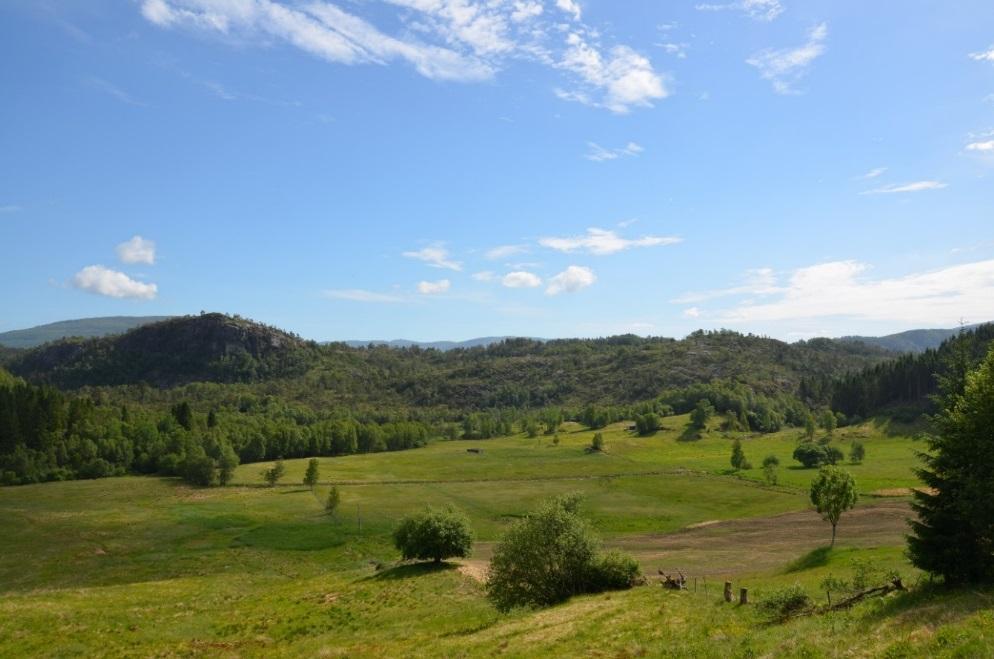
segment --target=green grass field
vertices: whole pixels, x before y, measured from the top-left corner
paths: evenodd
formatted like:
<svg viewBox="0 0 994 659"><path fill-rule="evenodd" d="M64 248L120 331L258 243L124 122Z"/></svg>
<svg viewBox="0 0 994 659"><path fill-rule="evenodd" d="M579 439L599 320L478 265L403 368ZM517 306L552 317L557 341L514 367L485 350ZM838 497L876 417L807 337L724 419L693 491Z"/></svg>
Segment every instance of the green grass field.
<svg viewBox="0 0 994 659"><path fill-rule="evenodd" d="M742 440L754 465L771 453L781 457L780 486L765 486L760 469L733 475L727 466L732 442L715 429L696 442L680 440L685 419L667 418L667 430L647 438L631 437L622 423L605 430L606 454L585 453L593 433L573 427L561 432L558 447L548 437L440 442L413 451L321 459L321 482L314 492L299 485L307 461L287 461L287 475L278 487L262 487L261 463L239 467L233 487L195 490L170 479L130 477L0 489L0 656L474 656L478 655L725 656L991 656L994 615L988 591L930 594L923 589L867 603L851 611L769 625L755 607L720 603L718 584L726 578L751 589L755 602L777 587L800 582L814 597L827 574L846 575L854 558L869 561L880 571L897 569L909 584L920 579L902 555L906 499L868 497L841 521L838 547L825 551L830 528L807 510L806 487L815 471L789 468L797 430ZM486 600L478 577L500 531L548 496L569 491L584 493L583 512L606 543L634 553L647 573L678 568L700 581L698 592L666 592L654 583L630 591L582 597L547 610L498 613ZM469 515L479 540L475 557L459 566L399 565L388 536L401 516L425 505L455 504ZM835 442L845 449L854 436L866 444L867 462L851 467L863 493L914 487L916 441L887 427L870 425L838 431ZM338 483L343 503L334 520L323 514L323 500L331 483Z"/></svg>

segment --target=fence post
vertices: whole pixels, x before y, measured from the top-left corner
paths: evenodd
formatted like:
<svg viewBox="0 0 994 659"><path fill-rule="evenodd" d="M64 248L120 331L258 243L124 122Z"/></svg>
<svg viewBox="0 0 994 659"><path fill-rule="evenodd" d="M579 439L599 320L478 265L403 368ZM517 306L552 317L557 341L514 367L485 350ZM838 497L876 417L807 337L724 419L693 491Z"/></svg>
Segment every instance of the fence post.
<svg viewBox="0 0 994 659"><path fill-rule="evenodd" d="M739 605L744 605L748 604L748 588L740 588L739 601Z"/></svg>
<svg viewBox="0 0 994 659"><path fill-rule="evenodd" d="M725 602L732 602L732 582L726 581L724 585L724 598Z"/></svg>

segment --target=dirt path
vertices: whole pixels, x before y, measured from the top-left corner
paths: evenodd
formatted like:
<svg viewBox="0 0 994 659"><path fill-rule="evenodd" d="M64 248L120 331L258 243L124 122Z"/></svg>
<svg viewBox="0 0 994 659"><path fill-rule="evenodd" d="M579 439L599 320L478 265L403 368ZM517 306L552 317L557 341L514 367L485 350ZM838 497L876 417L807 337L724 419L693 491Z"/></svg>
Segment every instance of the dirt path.
<svg viewBox="0 0 994 659"><path fill-rule="evenodd" d="M643 534L611 538L604 543L607 547L624 551L638 559L647 575L651 577L659 570L670 573L679 570L689 576L721 578L784 568L818 548L826 546L830 539L831 528L815 511L800 511L765 517L725 521L713 520L691 525L681 531L665 534ZM901 545L908 530L907 520L912 513L907 500L880 499L861 506L844 514L838 528L837 547L868 547ZM472 559L461 561L460 571L474 578L482 579L493 548L493 543L476 543Z"/></svg>

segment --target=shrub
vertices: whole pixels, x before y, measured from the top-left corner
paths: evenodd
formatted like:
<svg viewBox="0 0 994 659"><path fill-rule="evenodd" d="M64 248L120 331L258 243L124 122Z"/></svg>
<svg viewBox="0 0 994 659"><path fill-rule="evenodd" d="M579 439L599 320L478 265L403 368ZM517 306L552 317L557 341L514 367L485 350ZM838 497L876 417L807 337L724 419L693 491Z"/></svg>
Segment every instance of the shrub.
<svg viewBox="0 0 994 659"><path fill-rule="evenodd" d="M762 464L763 468L771 466L776 467L780 465L780 462L778 457L772 454L767 456L763 460Z"/></svg>
<svg viewBox="0 0 994 659"><path fill-rule="evenodd" d="M747 459L742 448L741 440L736 439L733 443L730 461L732 467L736 470L746 470L752 468Z"/></svg>
<svg viewBox="0 0 994 659"><path fill-rule="evenodd" d="M590 449L597 452L603 451L604 447L604 439L602 433L599 432L594 434L591 444Z"/></svg>
<svg viewBox="0 0 994 659"><path fill-rule="evenodd" d="M568 495L547 501L537 510L513 526L500 541L495 549L486 586L488 596L501 611L521 606L545 606L566 600L573 595L631 586L639 580L638 564L631 559L619 554L598 555L598 544L587 525L578 515L579 495Z"/></svg>
<svg viewBox="0 0 994 659"><path fill-rule="evenodd" d="M795 448L793 455L793 459L799 462L806 468L814 468L826 462L828 458L827 449L823 446L810 442L803 442Z"/></svg>
<svg viewBox="0 0 994 659"><path fill-rule="evenodd" d="M332 486L328 494L325 505L325 510L328 515L334 515L340 503L340 494L338 489L336 486Z"/></svg>
<svg viewBox="0 0 994 659"><path fill-rule="evenodd" d="M102 458L95 458L83 464L78 470L77 474L80 479L94 479L101 478L113 475L114 469L110 463Z"/></svg>
<svg viewBox="0 0 994 659"><path fill-rule="evenodd" d="M262 471L262 477L270 487L274 486L285 474L285 467L282 460L280 459L271 467Z"/></svg>
<svg viewBox="0 0 994 659"><path fill-rule="evenodd" d="M865 449L862 443L854 441L851 447L850 454L850 462L853 464L861 464L865 458Z"/></svg>
<svg viewBox="0 0 994 659"><path fill-rule="evenodd" d="M313 489L316 485L319 479L319 461L315 458L311 458L308 462L307 469L303 480L303 484Z"/></svg>
<svg viewBox="0 0 994 659"><path fill-rule="evenodd" d="M404 518L394 533L394 544L401 552L404 559L432 560L437 563L447 558L468 556L472 546L472 532L467 518L453 509L439 511L428 508L423 512Z"/></svg>
<svg viewBox="0 0 994 659"><path fill-rule="evenodd" d="M760 602L760 608L772 616L781 619L809 608L812 604L811 599L799 584L794 585L776 590Z"/></svg>
<svg viewBox="0 0 994 659"><path fill-rule="evenodd" d="M217 482L216 465L215 461L203 452L203 451L189 454L184 460L182 466L182 477L188 482L195 485L206 487L213 485Z"/></svg>

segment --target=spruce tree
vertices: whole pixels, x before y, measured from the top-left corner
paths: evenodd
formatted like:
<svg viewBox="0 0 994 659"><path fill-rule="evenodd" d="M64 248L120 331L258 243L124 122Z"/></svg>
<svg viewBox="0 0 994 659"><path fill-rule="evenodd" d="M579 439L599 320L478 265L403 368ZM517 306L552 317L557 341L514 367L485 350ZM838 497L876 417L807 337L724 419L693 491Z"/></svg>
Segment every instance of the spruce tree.
<svg viewBox="0 0 994 659"><path fill-rule="evenodd" d="M964 346L954 355L952 367L942 384L945 392L942 412L936 417L937 433L927 439L930 452L922 455L924 467L917 472L928 489L915 492L913 507L919 518L911 523L913 534L908 538L910 560L917 567L930 573L941 575L949 585L994 581L994 487L994 393L994 346L990 350L978 369L969 373L965 367L968 357Z"/></svg>

